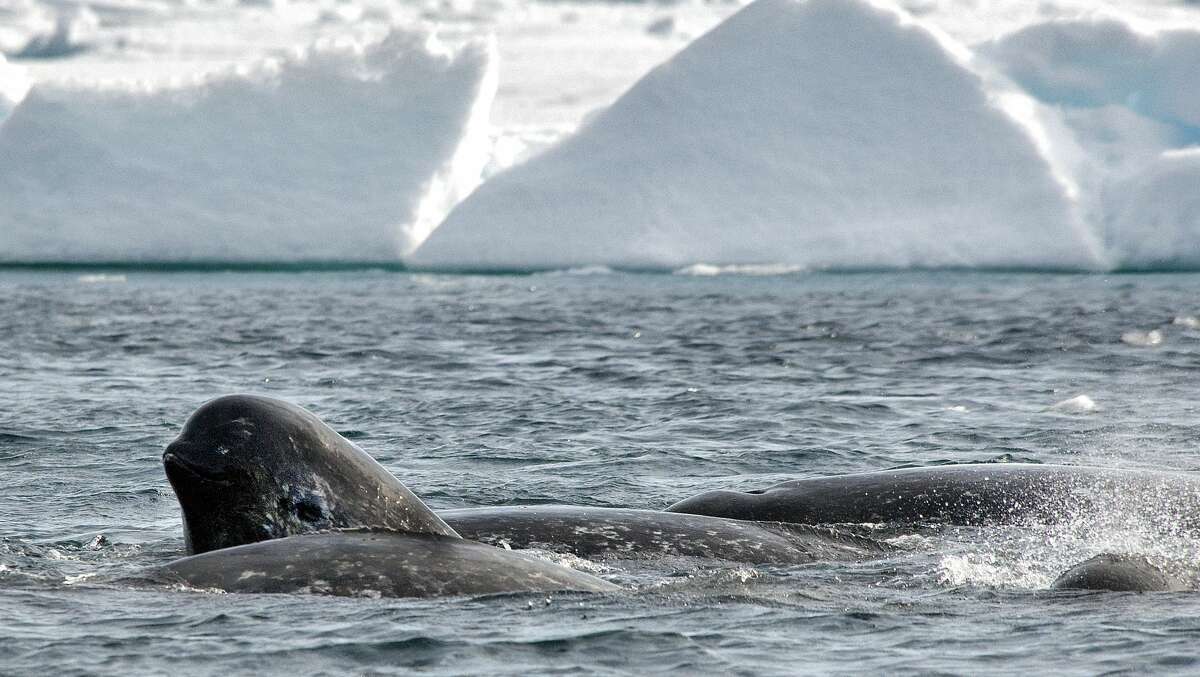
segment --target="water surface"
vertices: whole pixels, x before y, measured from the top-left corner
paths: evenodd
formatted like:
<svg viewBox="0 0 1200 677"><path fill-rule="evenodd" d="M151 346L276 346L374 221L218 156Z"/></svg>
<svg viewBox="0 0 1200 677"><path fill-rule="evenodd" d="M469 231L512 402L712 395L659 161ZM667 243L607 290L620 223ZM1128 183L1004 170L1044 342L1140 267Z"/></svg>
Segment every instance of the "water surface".
<svg viewBox="0 0 1200 677"><path fill-rule="evenodd" d="M252 392L287 398L310 409L375 456L436 508L545 502L659 508L704 489L760 487L786 478L939 463L1004 460L1196 470L1196 380L1200 370L1200 275L1052 275L937 273L693 277L631 274L463 276L363 270L205 272L0 270L0 479L0 673L243 673L439 673L460 674L734 672L752 674L842 673L1195 671L1200 597L1190 594L1094 594L1045 591L1058 571L1097 552L1116 549L1197 562L1196 535L1127 519L1120 509L1072 516L1056 527L900 530L866 525L854 527L904 548L887 561L759 568L707 560L568 562L631 588L623 595L505 595L478 599L388 600L239 595L131 588L112 579L181 555L179 510L159 464L161 450L199 403L223 393ZM1082 394L1096 407L1054 405Z"/></svg>

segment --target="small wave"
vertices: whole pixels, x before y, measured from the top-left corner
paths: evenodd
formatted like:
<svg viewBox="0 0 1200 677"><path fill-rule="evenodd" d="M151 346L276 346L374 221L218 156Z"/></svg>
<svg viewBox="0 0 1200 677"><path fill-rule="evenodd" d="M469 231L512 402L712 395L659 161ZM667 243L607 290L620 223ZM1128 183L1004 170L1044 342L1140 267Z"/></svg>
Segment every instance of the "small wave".
<svg viewBox="0 0 1200 677"><path fill-rule="evenodd" d="M530 553L559 565L598 576L614 573L611 568L601 563L585 559L569 553L559 553L548 551L529 551ZM506 545L506 549L511 549Z"/></svg>
<svg viewBox="0 0 1200 677"><path fill-rule="evenodd" d="M705 263L697 263L675 270L674 274L678 275L702 277L724 275L765 276L773 276L788 275L808 272L808 268L800 265L776 263L772 264L717 265Z"/></svg>
<svg viewBox="0 0 1200 677"><path fill-rule="evenodd" d="M107 274L101 273L99 274L88 274L82 275L77 278L78 282L85 284L126 283L128 278L122 274Z"/></svg>
<svg viewBox="0 0 1200 677"><path fill-rule="evenodd" d="M763 576L762 572L756 569L748 567L733 567L722 569L703 568L683 576L666 578L655 581L648 586L649 589L680 591L695 589L707 592L712 592L731 586L742 586Z"/></svg>
<svg viewBox="0 0 1200 677"><path fill-rule="evenodd" d="M1121 342L1131 346L1142 347L1150 347L1157 346L1163 343L1164 339L1163 333L1159 329L1149 330L1150 331L1130 330L1122 333L1120 338Z"/></svg>
<svg viewBox="0 0 1200 677"><path fill-rule="evenodd" d="M1094 411L1097 407L1096 403L1092 398L1085 394L1080 395L1067 399L1063 400L1051 405L1050 409L1060 411L1079 413Z"/></svg>
<svg viewBox="0 0 1200 677"><path fill-rule="evenodd" d="M571 276L580 276L609 275L615 272L611 267L600 265L592 265L548 271L539 274L548 277Z"/></svg>
<svg viewBox="0 0 1200 677"><path fill-rule="evenodd" d="M912 551L916 551L928 549L934 541L930 538L920 534L903 534L890 538L883 539L885 542L902 550Z"/></svg>

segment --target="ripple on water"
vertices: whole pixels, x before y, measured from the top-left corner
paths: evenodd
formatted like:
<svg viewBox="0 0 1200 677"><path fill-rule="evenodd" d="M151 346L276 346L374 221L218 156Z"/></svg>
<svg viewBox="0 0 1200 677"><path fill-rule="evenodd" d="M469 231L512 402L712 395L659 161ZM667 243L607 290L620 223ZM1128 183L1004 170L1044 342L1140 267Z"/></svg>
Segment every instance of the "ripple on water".
<svg viewBox="0 0 1200 677"><path fill-rule="evenodd" d="M1135 551L1167 564L1200 562L1199 539L1159 506L1114 504L1053 526L907 533L861 527L903 548L881 562L778 568L729 567L709 561L623 562L596 572L639 592L625 595L418 601L189 594L113 586L109 577L176 557L182 549L178 510L160 469L160 450L199 403L226 392L257 392L290 399L317 412L439 506L558 503L659 508L698 491L720 487L757 488L790 477L992 459L1195 470L1195 275L1095 276L937 274L633 275L618 273L491 277L369 273L131 274L118 284L82 283L78 274L0 272L0 372L11 393L0 412L0 617L8 619L0 671L129 674L428 672L457 674L717 672L790 675L801 666L816 673L1042 672L1065 669L1083 674L1146 667L1185 672L1194 666L1198 603L1186 594L1102 597L1041 591L1059 571L1100 551Z"/></svg>

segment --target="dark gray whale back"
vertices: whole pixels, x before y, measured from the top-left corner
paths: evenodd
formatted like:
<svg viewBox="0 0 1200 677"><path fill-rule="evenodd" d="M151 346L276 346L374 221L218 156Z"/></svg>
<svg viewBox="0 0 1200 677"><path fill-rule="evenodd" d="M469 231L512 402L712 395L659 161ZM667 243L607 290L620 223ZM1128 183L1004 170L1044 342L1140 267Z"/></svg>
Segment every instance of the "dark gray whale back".
<svg viewBox="0 0 1200 677"><path fill-rule="evenodd" d="M787 481L759 491L712 491L689 498L670 506L668 511L750 520L795 522L804 524L869 523L944 523L960 525L981 525L1011 523L1054 523L1078 514L1080 510L1103 508L1169 512L1193 524L1200 523L1200 478L1186 473L1112 469L1077 466L996 463L924 467Z"/></svg>
<svg viewBox="0 0 1200 677"><path fill-rule="evenodd" d="M668 556L691 556L760 564L799 564L822 560L858 560L876 557L894 551L890 546L870 539L827 528L776 523L756 522L645 510L567 506L514 506L475 508L442 511L438 514L464 538L516 548L539 548L570 553L580 557L645 558Z"/></svg>
<svg viewBox="0 0 1200 677"><path fill-rule="evenodd" d="M184 583L190 587L240 593L305 593L350 596L423 597L521 592L581 591L606 593L620 588L594 576L526 555L456 538L424 534L409 534L381 531L346 531L308 534L222 549L180 559L149 572L144 578L158 584Z"/></svg>
<svg viewBox="0 0 1200 677"><path fill-rule="evenodd" d="M188 553L195 553L329 529L371 527L410 533L458 536L395 477L372 458L305 409L278 399L248 395L234 395L218 398L201 406L188 420L178 438L167 447L163 456L164 469L181 505Z"/></svg>
<svg viewBox="0 0 1200 677"><path fill-rule="evenodd" d="M1128 554L1101 554L1076 565L1059 576L1050 586L1054 589L1071 589L1142 592L1187 590L1185 582L1155 565L1143 556Z"/></svg>

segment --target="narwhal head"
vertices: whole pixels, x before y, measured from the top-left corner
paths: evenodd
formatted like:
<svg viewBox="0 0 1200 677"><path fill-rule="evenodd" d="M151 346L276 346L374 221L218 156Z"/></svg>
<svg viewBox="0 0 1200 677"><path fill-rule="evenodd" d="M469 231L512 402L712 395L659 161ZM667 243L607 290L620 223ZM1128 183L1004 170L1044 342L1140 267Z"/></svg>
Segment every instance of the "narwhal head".
<svg viewBox="0 0 1200 677"><path fill-rule="evenodd" d="M234 395L218 398L201 406L188 420L177 439L168 445L163 455L164 469L182 507L186 543L189 554L334 528L374 528L457 537L455 533L396 478L373 459L305 409L278 399L248 395Z"/></svg>

